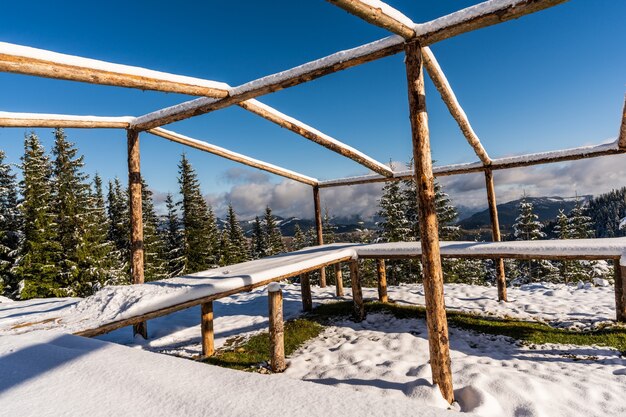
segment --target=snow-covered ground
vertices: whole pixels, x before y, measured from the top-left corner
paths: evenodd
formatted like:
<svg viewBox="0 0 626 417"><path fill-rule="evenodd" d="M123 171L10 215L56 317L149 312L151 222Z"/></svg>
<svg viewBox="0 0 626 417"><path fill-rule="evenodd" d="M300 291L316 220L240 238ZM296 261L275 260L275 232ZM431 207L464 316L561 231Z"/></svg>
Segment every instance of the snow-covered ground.
<svg viewBox="0 0 626 417"><path fill-rule="evenodd" d="M482 335L452 328L450 334L455 395L462 411L487 416L615 416L626 414L623 392L626 387L626 362L614 348L545 345L539 346L523 346L508 338ZM412 402L419 406L445 407L445 402L430 381L426 327L423 320L401 320L384 314L371 314L363 324L341 321L330 327L289 359L289 367L283 375L268 377L274 379L301 379L325 385L338 385L367 393L371 398L381 396ZM560 284L536 284L508 289L510 303L498 303L496 288L447 283L445 290L447 307L452 309L504 317L538 320L562 327L591 328L615 318L613 286L568 286ZM151 339L133 338L129 328L98 337L103 341L114 342L146 350L188 357L200 354L199 308L195 307L147 322ZM267 290L260 288L251 292L238 294L214 302L216 345L221 346L230 337L267 330ZM14 320L16 315L29 314L36 320L72 307L77 299L33 300L26 302L0 302L0 329L4 320ZM403 285L389 288L390 299L403 304L424 305L422 285ZM285 317L290 318L300 315L301 301L298 284L283 285ZM313 298L316 303L336 300L333 286L323 289L313 287ZM376 298L376 288L364 288L365 298Z"/></svg>

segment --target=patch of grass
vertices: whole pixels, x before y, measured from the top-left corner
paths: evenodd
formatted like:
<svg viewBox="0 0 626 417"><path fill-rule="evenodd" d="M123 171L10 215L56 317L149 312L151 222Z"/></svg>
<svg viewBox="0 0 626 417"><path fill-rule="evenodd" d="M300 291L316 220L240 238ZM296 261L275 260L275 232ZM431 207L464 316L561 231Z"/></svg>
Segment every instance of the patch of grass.
<svg viewBox="0 0 626 417"><path fill-rule="evenodd" d="M230 340L226 344L232 346L225 350L220 351L214 356L204 359L205 362L216 365L233 369L253 371L259 369L259 365L269 361L270 342L268 332L263 332L255 335L243 341L239 340ZM290 355L307 341L319 335L323 328L320 324L315 321L306 319L297 319L285 323L285 356Z"/></svg>

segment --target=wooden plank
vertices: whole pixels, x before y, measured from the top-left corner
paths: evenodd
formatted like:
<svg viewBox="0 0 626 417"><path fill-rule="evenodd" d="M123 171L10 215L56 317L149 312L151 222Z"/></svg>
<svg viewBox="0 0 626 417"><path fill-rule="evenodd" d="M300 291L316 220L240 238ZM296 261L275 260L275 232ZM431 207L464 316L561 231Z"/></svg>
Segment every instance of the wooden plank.
<svg viewBox="0 0 626 417"><path fill-rule="evenodd" d="M430 48L424 47L422 51L423 57L423 63L433 83L439 92L450 113L457 123L461 131L476 154L483 164L487 165L491 164L491 160L472 127L464 111L460 105L447 79Z"/></svg>
<svg viewBox="0 0 626 417"><path fill-rule="evenodd" d="M491 169L485 169L485 176L488 201L492 232L492 240L495 242L501 242L501 236L495 191L493 173ZM495 258L494 263L496 267L496 279L498 291L498 301L508 301L507 297L506 278L503 258Z"/></svg>
<svg viewBox="0 0 626 417"><path fill-rule="evenodd" d="M343 277L341 265L340 263L334 265L335 280L336 288L336 296L339 297L344 297Z"/></svg>
<svg viewBox="0 0 626 417"><path fill-rule="evenodd" d="M0 42L0 71L27 75L97 84L183 94L221 98L228 95L228 86L222 83L123 65L52 52L23 46Z"/></svg>
<svg viewBox="0 0 626 417"><path fill-rule="evenodd" d="M130 239L131 249L131 275L133 284L140 284L144 283L144 249L143 234L142 211L142 185L140 169L140 159L139 132L134 130L127 130L127 137L128 147L129 201L131 233ZM134 324L134 334L139 334L145 339L147 339L147 322Z"/></svg>
<svg viewBox="0 0 626 417"><path fill-rule="evenodd" d="M268 290L269 318L270 353L270 365L273 372L283 372L286 368L284 341L283 305L283 295L280 287L277 283L269 284Z"/></svg>
<svg viewBox="0 0 626 417"><path fill-rule="evenodd" d="M361 280L358 267L358 260L353 260L349 263L350 271L350 275L352 292L353 302L353 317L356 322L360 322L364 320L366 315L363 297L362 290Z"/></svg>
<svg viewBox="0 0 626 417"><path fill-rule="evenodd" d="M391 16L382 7L374 7L357 0L326 0L331 3L345 10L349 13L359 17L372 24L394 33L406 39L412 39L415 35L414 24L406 17L401 21ZM389 6L385 4L382 6Z"/></svg>
<svg viewBox="0 0 626 417"><path fill-rule="evenodd" d="M308 312L312 310L312 300L310 278L310 272L305 272L300 277L301 295L303 307L303 312Z"/></svg>
<svg viewBox="0 0 626 417"><path fill-rule="evenodd" d="M393 172L388 166L371 158L358 150L339 141L315 129L296 119L286 115L271 107L253 99L239 103L239 106L261 117L310 140L328 149L352 160L375 172L388 177L392 176Z"/></svg>
<svg viewBox="0 0 626 417"><path fill-rule="evenodd" d="M320 264L287 274L282 275L256 283L232 289L197 299L191 300L126 319L120 320L102 325L95 328L79 331L73 334L85 337L93 337L111 332L112 331L144 321L167 315L182 310L243 292L248 292L273 282L277 282L319 269L322 266L328 266L337 263L349 261L353 257L345 257Z"/></svg>
<svg viewBox="0 0 626 417"><path fill-rule="evenodd" d="M24 113L0 112L0 127L23 128L115 128L127 129L134 117L111 117L89 116L64 115L54 114L42 114Z"/></svg>
<svg viewBox="0 0 626 417"><path fill-rule="evenodd" d="M209 301L201 304L201 328L202 350L202 356L205 357L212 356L215 352L213 318L214 320L213 309L213 302Z"/></svg>
<svg viewBox="0 0 626 417"><path fill-rule="evenodd" d="M384 303L388 302L387 286L386 273L386 269L385 260L381 258L376 260L377 266L378 295L379 301Z"/></svg>
<svg viewBox="0 0 626 417"><path fill-rule="evenodd" d="M616 259L616 256L597 254L591 255L587 254L573 255L530 254L512 253L508 253L505 251L494 251L493 252L476 254L458 253L440 253L441 258L446 259L492 259L498 257L505 259L536 260L603 260ZM361 254L358 259L388 259L392 260L413 259L421 259L422 255L404 254L383 254L379 255L365 254Z"/></svg>
<svg viewBox="0 0 626 417"><path fill-rule="evenodd" d="M148 130L149 133L166 139L175 142L225 158L239 163L306 184L314 186L318 183L317 179L310 177L246 156L206 142L188 137L172 131L159 128Z"/></svg>
<svg viewBox="0 0 626 417"><path fill-rule="evenodd" d="M619 322L626 322L626 266L622 266L619 260L615 260L615 288L616 310L616 320Z"/></svg>
<svg viewBox="0 0 626 417"><path fill-rule="evenodd" d="M422 254L423 281L427 314L427 323L429 338L430 362L432 370L433 383L438 385L443 397L451 404L454 400L450 360L448 329L443 290L443 277L440 254L437 215L435 205L434 176L432 172L432 158L430 146L428 120L426 105L421 46L417 40L405 43L405 61L407 77L409 102L409 116L412 129L413 155L415 167L415 180L418 191L418 201L416 201L420 226L420 238Z"/></svg>
<svg viewBox="0 0 626 417"><path fill-rule="evenodd" d="M315 222L317 239L317 245L324 245L323 235L323 231L321 211L321 205L320 200L319 187L315 186L313 188L315 218ZM320 287L325 289L326 285L326 271L324 267L319 270L320 278Z"/></svg>
<svg viewBox="0 0 626 417"><path fill-rule="evenodd" d="M620 149L625 150L626 150L626 96L624 96L624 106L622 110L622 123L620 124L619 133L619 138L617 139L617 143Z"/></svg>

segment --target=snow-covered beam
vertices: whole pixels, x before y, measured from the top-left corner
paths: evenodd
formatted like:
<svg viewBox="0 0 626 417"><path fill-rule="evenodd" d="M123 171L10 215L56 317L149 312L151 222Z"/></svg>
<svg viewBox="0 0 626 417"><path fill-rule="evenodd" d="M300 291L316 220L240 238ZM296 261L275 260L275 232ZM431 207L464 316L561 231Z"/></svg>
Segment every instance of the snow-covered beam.
<svg viewBox="0 0 626 417"><path fill-rule="evenodd" d="M487 169L496 170L507 169L551 163L562 162L626 153L626 149L618 148L616 141L606 144L587 146L555 151L544 152L492 159L492 163ZM376 174L367 175L322 181L319 182L319 187L324 188L348 185L355 185L389 181L410 179L414 175L411 170L394 172L393 178L386 178ZM476 162L433 167L433 175L438 176L444 176L483 172L486 168L480 161Z"/></svg>
<svg viewBox="0 0 626 417"><path fill-rule="evenodd" d="M133 124L133 128L143 130L154 128L240 103L247 100L310 81L332 73L398 53L403 50L404 38L395 35L351 49L342 51L288 70L273 74L241 85L232 89L229 96L221 99L204 97L159 110L137 118ZM426 23L416 25L416 34L422 47L467 32L513 19L563 3L568 0L491 0L462 10Z"/></svg>
<svg viewBox="0 0 626 417"><path fill-rule="evenodd" d="M243 155L209 143L182 135L178 133L160 128L156 128L148 131L149 133L169 140L178 143L222 157L242 164L262 170L290 179L313 186L318 185L318 180L275 165L271 164Z"/></svg>
<svg viewBox="0 0 626 417"><path fill-rule="evenodd" d="M625 98L623 110L619 136L618 141L618 146L622 149L626 150L626 95Z"/></svg>
<svg viewBox="0 0 626 417"><path fill-rule="evenodd" d="M143 68L118 64L48 51L4 42L0 42L0 71L13 73L107 85L200 96L216 97L220 98L228 96L228 86L223 83L191 77L150 70Z"/></svg>
<svg viewBox="0 0 626 417"><path fill-rule="evenodd" d="M349 13L359 17L370 23L390 31L406 39L410 39L415 36L414 23L410 19L400 12L382 1L376 0L326 0L329 2L345 10Z"/></svg>
<svg viewBox="0 0 626 417"><path fill-rule="evenodd" d="M424 65L430 77L454 119L455 119L467 141L483 164L488 165L492 162L487 153L473 129L464 111L460 105L447 79L430 48L424 47L422 51Z"/></svg>
<svg viewBox="0 0 626 417"><path fill-rule="evenodd" d="M35 128L55 127L62 128L119 128L126 129L134 118L130 116L114 117L64 115L56 114L25 113L7 112L0 112L0 127Z"/></svg>
<svg viewBox="0 0 626 417"><path fill-rule="evenodd" d="M254 99L239 103L239 106L276 124L308 139L330 150L348 158L384 176L389 177L393 176L393 171L386 165L371 158L360 151L337 140L304 123Z"/></svg>

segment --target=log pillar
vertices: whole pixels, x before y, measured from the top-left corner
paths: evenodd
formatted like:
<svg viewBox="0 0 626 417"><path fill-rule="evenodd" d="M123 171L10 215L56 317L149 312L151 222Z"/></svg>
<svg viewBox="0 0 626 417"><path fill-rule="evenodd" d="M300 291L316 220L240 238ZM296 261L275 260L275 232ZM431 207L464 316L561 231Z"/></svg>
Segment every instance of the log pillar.
<svg viewBox="0 0 626 417"><path fill-rule="evenodd" d="M616 320L619 322L626 322L626 266L620 265L620 261L616 259L615 264L615 288L616 310Z"/></svg>
<svg viewBox="0 0 626 417"><path fill-rule="evenodd" d="M215 351L214 343L213 312L213 303L211 301L201 304L201 328L202 350L202 356L205 357L212 356Z"/></svg>
<svg viewBox="0 0 626 417"><path fill-rule="evenodd" d="M378 291L379 302L388 303L387 287L386 272L385 259L376 259L377 267Z"/></svg>
<svg viewBox="0 0 626 417"><path fill-rule="evenodd" d="M435 195L430 144L421 48L418 40L405 42L405 61L407 76L411 129L412 127L413 156L415 165L415 177L418 193L417 201L421 243L423 271L423 281L427 314L426 319L429 338L430 363L432 370L433 383L438 385L443 397L451 404L454 400L449 349L448 328L443 290L443 278L440 254L438 224L435 206Z"/></svg>
<svg viewBox="0 0 626 417"><path fill-rule="evenodd" d="M336 296L339 297L344 297L343 278L341 266L341 263L338 263L334 265L335 282L336 286Z"/></svg>
<svg viewBox="0 0 626 417"><path fill-rule="evenodd" d="M318 186L313 186L314 205L315 213L315 221L317 236L317 245L324 245L323 235L323 231L321 209L320 199L319 188ZM320 288L326 288L326 271L324 267L319 270L320 276Z"/></svg>
<svg viewBox="0 0 626 417"><path fill-rule="evenodd" d="M362 322L365 318L365 309L363 300L362 289L358 267L358 260L354 260L349 263L350 269L350 274L352 291L353 301L353 314L355 322Z"/></svg>
<svg viewBox="0 0 626 417"><path fill-rule="evenodd" d="M492 231L492 241L497 242L501 241L501 237L498 214L493 175L493 171L488 167L485 171L485 177L489 209ZM498 298L499 301L508 301L507 296L506 280L504 262L502 258L498 258L494 260L497 273L496 282L497 280Z"/></svg>
<svg viewBox="0 0 626 417"><path fill-rule="evenodd" d="M129 181L128 181L130 200L129 204L131 232L130 240L131 246L131 275L133 284L140 284L144 283L144 258L143 235L142 210L142 187L140 165L139 131L133 130L127 130L128 162ZM147 340L147 323L146 321L133 325L133 335L139 334Z"/></svg>
<svg viewBox="0 0 626 417"><path fill-rule="evenodd" d="M283 298L282 291L279 283L271 283L268 287L269 321L270 351L270 365L273 372L281 372L286 369L284 340L283 305Z"/></svg>
<svg viewBox="0 0 626 417"><path fill-rule="evenodd" d="M626 94L625 96L624 103L621 122L620 126L620 130L618 138L618 145L620 149L625 150L626 150Z"/></svg>
<svg viewBox="0 0 626 417"><path fill-rule="evenodd" d="M300 277L301 295L303 307L303 311L308 312L312 310L312 301L310 279L310 272L305 272Z"/></svg>

